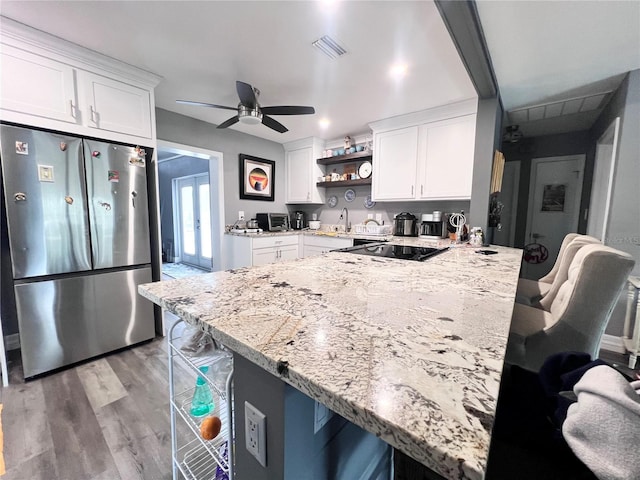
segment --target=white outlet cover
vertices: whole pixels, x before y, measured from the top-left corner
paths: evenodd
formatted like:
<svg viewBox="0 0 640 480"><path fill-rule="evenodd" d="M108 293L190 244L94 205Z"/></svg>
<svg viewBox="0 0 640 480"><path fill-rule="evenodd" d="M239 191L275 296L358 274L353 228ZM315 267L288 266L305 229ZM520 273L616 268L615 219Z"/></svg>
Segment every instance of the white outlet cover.
<svg viewBox="0 0 640 480"><path fill-rule="evenodd" d="M266 416L250 403L245 400L245 444L247 451L253 455L263 467L266 467Z"/></svg>

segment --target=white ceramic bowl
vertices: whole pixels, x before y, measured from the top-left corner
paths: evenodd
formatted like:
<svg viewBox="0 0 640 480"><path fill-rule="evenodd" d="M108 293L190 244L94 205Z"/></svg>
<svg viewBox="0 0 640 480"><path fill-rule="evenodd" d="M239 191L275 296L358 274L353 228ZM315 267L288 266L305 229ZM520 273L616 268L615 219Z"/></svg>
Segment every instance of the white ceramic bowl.
<svg viewBox="0 0 640 480"><path fill-rule="evenodd" d="M317 230L320 228L321 222L318 220L311 220L307 223L309 223L309 229L312 230Z"/></svg>

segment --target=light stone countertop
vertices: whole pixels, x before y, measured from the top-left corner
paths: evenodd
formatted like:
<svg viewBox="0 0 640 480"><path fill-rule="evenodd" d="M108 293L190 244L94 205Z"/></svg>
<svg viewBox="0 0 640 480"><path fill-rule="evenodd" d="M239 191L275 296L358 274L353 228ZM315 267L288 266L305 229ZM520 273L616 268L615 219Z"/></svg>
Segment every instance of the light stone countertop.
<svg viewBox="0 0 640 480"><path fill-rule="evenodd" d="M231 349L406 454L448 479L479 479L484 477L502 367L521 260L522 250L492 246L498 255L477 255L474 247L460 246L422 262L374 257L337 252L290 261L143 285L139 287L140 294L192 324L198 324ZM416 238L405 238L391 243L420 244Z"/></svg>

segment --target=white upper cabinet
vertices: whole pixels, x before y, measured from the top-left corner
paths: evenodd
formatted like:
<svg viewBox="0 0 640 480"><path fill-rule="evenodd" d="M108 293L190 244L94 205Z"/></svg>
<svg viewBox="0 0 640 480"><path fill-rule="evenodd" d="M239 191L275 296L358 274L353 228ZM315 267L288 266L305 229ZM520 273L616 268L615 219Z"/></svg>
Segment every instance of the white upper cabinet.
<svg viewBox="0 0 640 480"><path fill-rule="evenodd" d="M424 160L419 163L418 177L419 181L419 198L425 200L462 199L470 199L472 183L474 156L476 114L432 123L420 127L420 152L419 157Z"/></svg>
<svg viewBox="0 0 640 480"><path fill-rule="evenodd" d="M4 18L0 16L0 67L1 71L0 96L0 119L32 126L125 142L138 143L139 139L155 139L153 90L160 80L158 76L88 50L79 46Z"/></svg>
<svg viewBox="0 0 640 480"><path fill-rule="evenodd" d="M321 141L315 138L311 138L285 144L286 156L286 173L285 177L286 185L286 197L285 202L289 204L320 204L324 203L324 188L317 187L318 177L322 176L323 172L316 160L321 156L322 146Z"/></svg>
<svg viewBox="0 0 640 480"><path fill-rule="evenodd" d="M374 163L375 167L373 171L373 200L377 201L386 200L411 200L415 198L416 172L418 157L418 126L405 128L374 134Z"/></svg>
<svg viewBox="0 0 640 480"><path fill-rule="evenodd" d="M36 116L71 123L78 123L77 116L77 99L74 74L74 69L70 66L8 46L2 46L0 53L0 63L2 70L0 77L0 105L2 109L13 112L26 113Z"/></svg>
<svg viewBox="0 0 640 480"><path fill-rule="evenodd" d="M80 72L79 78L83 92L84 104L87 109L88 117L86 123L88 127L133 135L141 137L150 138L152 134L151 121L151 92L131 85L98 75L87 72Z"/></svg>
<svg viewBox="0 0 640 480"><path fill-rule="evenodd" d="M373 201L419 201L442 200L470 200L473 171L475 144L476 100L470 100L457 104L445 106L414 114L381 121L370 125L374 133L374 148Z"/></svg>

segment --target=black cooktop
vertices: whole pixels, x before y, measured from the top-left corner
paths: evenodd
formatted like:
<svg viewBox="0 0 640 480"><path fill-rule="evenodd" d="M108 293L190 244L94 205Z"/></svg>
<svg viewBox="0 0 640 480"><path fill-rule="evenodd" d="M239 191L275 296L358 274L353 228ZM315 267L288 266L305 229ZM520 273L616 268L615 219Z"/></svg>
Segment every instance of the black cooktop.
<svg viewBox="0 0 640 480"><path fill-rule="evenodd" d="M372 244L361 245L335 250L334 251L357 254L401 259L417 261L424 261L433 256L448 250L448 247L443 248L421 247L412 246L392 245L385 243L376 243Z"/></svg>

